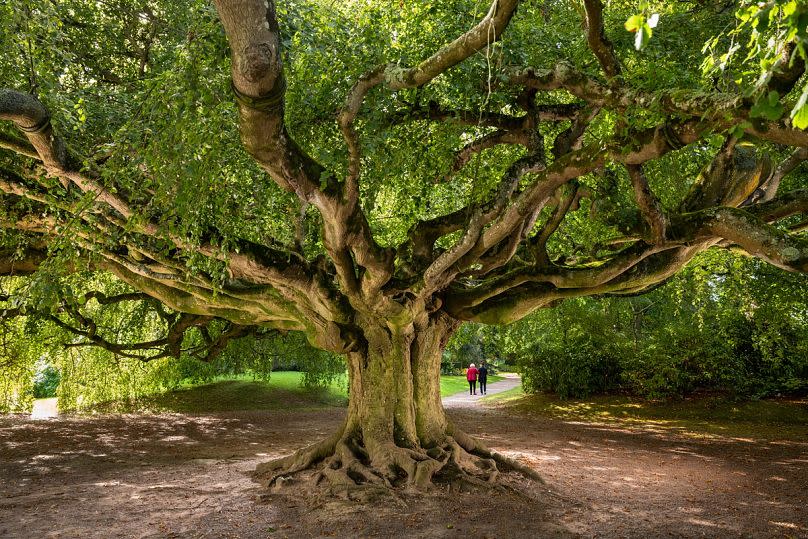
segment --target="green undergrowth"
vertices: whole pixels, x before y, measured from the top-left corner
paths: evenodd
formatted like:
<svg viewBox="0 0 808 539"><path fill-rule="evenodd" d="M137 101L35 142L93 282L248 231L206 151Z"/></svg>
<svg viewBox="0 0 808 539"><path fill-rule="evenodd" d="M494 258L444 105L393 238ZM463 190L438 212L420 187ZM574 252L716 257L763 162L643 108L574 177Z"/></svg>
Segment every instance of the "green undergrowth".
<svg viewBox="0 0 808 539"><path fill-rule="evenodd" d="M133 400L104 402L81 412L86 413L128 413L141 412L164 413L200 413L253 410L314 409L332 406L347 406L347 385L345 376L337 378L326 387L310 389L302 386L302 373L294 371L278 371L272 373L269 380L263 381L250 375L226 375L202 384L186 381L178 389L146 396ZM464 376L441 376L441 396L467 391L468 385ZM489 384L501 379L497 376L489 376Z"/></svg>
<svg viewBox="0 0 808 539"><path fill-rule="evenodd" d="M554 396L543 394L525 394L521 387L488 397L483 401L517 413L547 417L567 421L603 424L624 428L639 429L673 433L696 437L719 437L749 439L784 439L808 442L808 399L776 399L735 402L716 396L703 396L674 401L650 401L624 396L598 396L585 399L561 400Z"/></svg>
<svg viewBox="0 0 808 539"><path fill-rule="evenodd" d="M347 403L345 377L339 377L326 387L309 389L302 386L302 373L295 371L278 371L272 373L269 380L263 381L250 375L228 375L203 384L185 383L178 389L166 392L146 396L130 401L113 401L101 404L83 412L96 413L127 413L140 412L169 413L200 413L251 410L317 409L332 406L345 406Z"/></svg>

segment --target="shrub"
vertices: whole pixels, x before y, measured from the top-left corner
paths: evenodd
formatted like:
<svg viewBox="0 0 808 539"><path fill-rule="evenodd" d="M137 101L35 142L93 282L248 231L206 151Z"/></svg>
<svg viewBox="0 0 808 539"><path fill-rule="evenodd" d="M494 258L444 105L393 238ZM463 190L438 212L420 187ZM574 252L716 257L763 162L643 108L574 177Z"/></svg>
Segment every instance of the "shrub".
<svg viewBox="0 0 808 539"><path fill-rule="evenodd" d="M590 339L585 338L570 346L564 347L558 346L541 349L537 346L528 354L520 358L518 366L523 378L523 386L527 392L547 391L555 393L561 398L580 398L617 389L619 385L621 373L620 352L616 347Z"/></svg>
<svg viewBox="0 0 808 539"><path fill-rule="evenodd" d="M59 385L61 377L59 371L53 366L49 364L41 364L41 369L40 367L34 377L33 394L34 398L50 398L56 396L56 391Z"/></svg>

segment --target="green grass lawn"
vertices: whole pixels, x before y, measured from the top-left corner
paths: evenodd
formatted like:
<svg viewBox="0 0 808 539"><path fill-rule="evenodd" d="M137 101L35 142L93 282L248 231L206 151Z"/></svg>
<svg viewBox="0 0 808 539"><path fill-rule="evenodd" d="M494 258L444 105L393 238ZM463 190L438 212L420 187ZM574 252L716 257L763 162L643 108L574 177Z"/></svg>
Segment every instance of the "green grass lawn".
<svg viewBox="0 0 808 539"><path fill-rule="evenodd" d="M102 413L113 412L119 413L144 412L204 413L243 410L310 409L347 405L347 385L345 377L339 377L327 388L308 390L301 386L302 373L294 371L275 371L268 381L254 380L251 375L233 375L223 376L203 384L185 383L176 390L142 397L134 401L115 401L96 406L90 411ZM468 387L465 376L441 376L441 396L467 391ZM503 378L496 376L489 376L489 384Z"/></svg>
<svg viewBox="0 0 808 539"><path fill-rule="evenodd" d="M752 439L774 439L783 438L808 441L808 400L793 400L781 399L735 402L715 397L701 397L668 402L650 402L635 398L622 396L599 396L577 400L561 400L549 395L526 395L520 387L512 390L484 398L485 402L505 407L515 412L548 417L561 420L611 424L616 426L674 432L697 437L715 436Z"/></svg>
<svg viewBox="0 0 808 539"><path fill-rule="evenodd" d="M99 412L161 412L194 413L220 412L242 410L313 409L331 406L345 406L347 402L345 377L338 378L327 388L307 390L300 385L302 373L291 371L278 371L272 373L268 381L255 380L249 375L234 375L219 377L208 383L200 384L186 383L178 389L163 393L145 396L133 401L116 401L96 406L92 411Z"/></svg>

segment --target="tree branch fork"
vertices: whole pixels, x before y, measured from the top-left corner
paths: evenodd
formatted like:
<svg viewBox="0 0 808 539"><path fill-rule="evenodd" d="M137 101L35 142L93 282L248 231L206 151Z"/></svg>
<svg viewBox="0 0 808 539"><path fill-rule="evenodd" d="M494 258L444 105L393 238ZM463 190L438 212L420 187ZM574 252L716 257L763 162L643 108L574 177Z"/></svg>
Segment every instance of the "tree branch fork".
<svg viewBox="0 0 808 539"><path fill-rule="evenodd" d="M89 212L56 197L37 178L3 177L0 187L7 196L24 198L61 212L48 217L25 216L6 226L53 238L55 222L71 215L83 224L76 242L122 279L185 313L309 332L317 342L334 350L346 350L339 342L356 333L357 313L399 320L415 307L438 306L461 320L494 319L486 311L502 313L505 306L526 293L525 274L533 285L527 293L537 307L554 303L566 282L557 275L573 275L578 293L597 293L609 281L629 290L640 286L626 276L646 260L660 260L677 245L701 241L708 232L723 240L732 241L785 268L801 272L802 264L738 236L710 220L694 230L689 214L662 208L642 165L749 119L749 108L739 96L671 90L652 95L631 88L604 25L604 7L599 0L584 1L586 38L607 82L562 62L548 70L514 69L503 86L515 91L523 116L496 114L479 117L491 131L459 148L451 169L440 181L451 181L476 157L502 144L523 146L527 154L511 165L488 200L415 224L407 241L395 250L378 245L360 201L362 143L356 124L369 92L419 88L504 37L518 6L518 0L496 0L476 25L413 67L383 63L361 76L347 95L337 120L348 149L348 176L340 180L305 153L288 133L284 118L285 79L274 2L217 0L215 4L231 46L234 86L240 111L240 130L245 146L274 182L318 209L323 219L323 241L329 261L309 262L291 247L247 245L243 252L223 254L211 245L199 245L161 231L157 224L142 219L126 198L102 184L96 171L82 169L80 156L71 156L50 123L50 114L35 97L10 90L0 91L0 119L14 121L27 141L5 138L1 146L36 161L70 191L94 196ZM642 227L627 234L629 248L586 261L586 268L550 261L546 247L570 213L577 211L582 192L563 196L580 177L603 170L609 163L623 163L632 186ZM765 202L775 200L779 179L804 161L808 135L782 122L755 122L746 129L748 136L798 148L788 163L742 187L765 190ZM624 111L632 106L654 110L661 118L660 126L594 145L584 145L588 126L601 110ZM227 264L231 283L220 292L209 276L188 274L181 257L197 252ZM407 113L414 120L473 122L467 111L451 111L433 103ZM800 238L780 238L767 223L790 217L776 212L777 219L749 222L744 230L799 245ZM761 195L713 201L718 204L754 215ZM535 103L537 94L566 91L580 101L566 105L546 106ZM536 134L543 121L568 126L551 142ZM100 238L125 228L127 243L116 249L101 245ZM733 189L732 173L708 179L712 190ZM436 249L437 239L462 230L463 234L450 248ZM158 244L171 246L172 256L160 256ZM544 145L551 145L552 160L547 161ZM540 217L549 208L552 217L542 223ZM710 209L690 207L690 214Z"/></svg>

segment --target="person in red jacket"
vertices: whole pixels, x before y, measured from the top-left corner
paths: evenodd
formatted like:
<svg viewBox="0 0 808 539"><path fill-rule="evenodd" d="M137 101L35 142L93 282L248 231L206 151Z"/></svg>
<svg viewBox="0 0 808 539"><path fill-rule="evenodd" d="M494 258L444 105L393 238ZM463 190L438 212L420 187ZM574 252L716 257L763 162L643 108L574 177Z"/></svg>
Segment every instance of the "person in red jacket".
<svg viewBox="0 0 808 539"><path fill-rule="evenodd" d="M467 370L467 379L469 383L470 393L476 395L476 384L478 376L478 370L472 362Z"/></svg>

